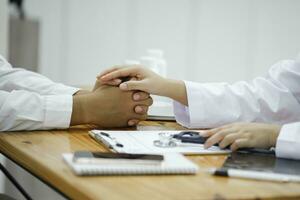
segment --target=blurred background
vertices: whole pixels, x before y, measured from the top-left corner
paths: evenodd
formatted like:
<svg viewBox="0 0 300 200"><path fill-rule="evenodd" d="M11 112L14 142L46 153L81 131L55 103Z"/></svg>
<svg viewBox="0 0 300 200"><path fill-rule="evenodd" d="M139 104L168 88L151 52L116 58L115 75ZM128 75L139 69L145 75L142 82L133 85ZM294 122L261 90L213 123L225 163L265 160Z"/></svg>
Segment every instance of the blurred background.
<svg viewBox="0 0 300 200"><path fill-rule="evenodd" d="M167 76L175 78L198 81L227 81L248 80L258 75L264 74L271 65L282 59L293 59L300 50L300 11L300 1L294 0L141 0L23 0L23 19L19 14L15 6L7 6L6 0L0 0L1 5L0 49L15 66L22 67L37 71L56 81L78 86L93 84L96 74L109 66L122 63L128 59L136 59L146 54L146 50L150 48L157 48L163 50L168 65Z"/></svg>
<svg viewBox="0 0 300 200"><path fill-rule="evenodd" d="M249 80L256 76L265 74L271 65L282 59L294 59L300 50L300 0L146 0L15 0L0 0L0 54L4 55L14 66L36 71L56 81L75 86L88 86L93 85L96 75L107 67L117 64L122 64L126 60L135 60L146 54L147 49L161 49L164 53L164 57L167 63L167 77L204 82ZM43 192L43 199L47 199ZM45 190L35 189L40 192Z"/></svg>

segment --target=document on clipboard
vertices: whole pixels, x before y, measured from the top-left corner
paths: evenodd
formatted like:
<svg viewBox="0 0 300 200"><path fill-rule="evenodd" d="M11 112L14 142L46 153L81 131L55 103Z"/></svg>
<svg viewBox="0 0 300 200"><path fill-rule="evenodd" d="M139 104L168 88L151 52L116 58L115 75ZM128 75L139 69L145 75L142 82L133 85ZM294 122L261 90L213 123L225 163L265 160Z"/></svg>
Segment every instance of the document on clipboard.
<svg viewBox="0 0 300 200"><path fill-rule="evenodd" d="M223 150L216 146L212 146L211 148L205 149L203 144L197 144L187 143L172 147L159 147L154 145L154 141L159 140L159 133L164 132L164 133L177 134L182 131L117 131L97 130L93 130L89 132L89 133L92 138L101 143L102 143L112 151L119 153L141 153L145 154L166 153L180 153L188 155L199 154L227 154L231 152L230 150Z"/></svg>

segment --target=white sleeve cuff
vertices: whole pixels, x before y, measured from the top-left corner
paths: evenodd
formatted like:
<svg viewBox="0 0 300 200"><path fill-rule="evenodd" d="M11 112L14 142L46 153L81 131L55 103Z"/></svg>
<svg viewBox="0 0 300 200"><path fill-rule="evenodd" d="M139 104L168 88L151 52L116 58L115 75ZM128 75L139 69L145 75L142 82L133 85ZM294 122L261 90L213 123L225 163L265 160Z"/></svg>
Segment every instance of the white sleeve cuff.
<svg viewBox="0 0 300 200"><path fill-rule="evenodd" d="M278 137L276 145L276 156L279 157L283 158L300 159L300 122L296 122L298 123L287 124L283 126Z"/></svg>
<svg viewBox="0 0 300 200"><path fill-rule="evenodd" d="M186 89L187 94L187 98L189 106L188 107L176 101L175 100L173 104L174 108L174 112L176 120L179 124L188 128L207 128L207 124L206 123L202 123L205 115L204 114L204 108L203 101L198 99L197 97L202 96L197 93L202 92L199 89L199 83L190 82L188 81L184 81Z"/></svg>
<svg viewBox="0 0 300 200"><path fill-rule="evenodd" d="M177 122L186 127L191 128L212 128L224 124L224 120L220 116L220 112L219 107L211 105L221 105L217 101L219 100L212 95L207 93L206 91L214 91L214 84L207 85L193 82L185 81L185 85L187 93L188 105L190 106L186 107L178 102L174 102L174 112ZM216 103L210 104L212 100ZM207 88L211 86L213 88Z"/></svg>
<svg viewBox="0 0 300 200"><path fill-rule="evenodd" d="M180 103L176 101L173 101L173 105L175 118L177 122L178 123L183 126L188 128L192 128L190 126L190 120L188 107L183 105Z"/></svg>
<svg viewBox="0 0 300 200"><path fill-rule="evenodd" d="M48 128L68 128L70 125L71 118L72 112L73 100L72 95L48 95L50 96L45 96L45 106L46 104L45 118L44 122L43 127Z"/></svg>
<svg viewBox="0 0 300 200"><path fill-rule="evenodd" d="M56 84L54 91L53 89L55 95L56 94L65 94L72 95L79 91L81 89L79 88L72 87L62 84Z"/></svg>

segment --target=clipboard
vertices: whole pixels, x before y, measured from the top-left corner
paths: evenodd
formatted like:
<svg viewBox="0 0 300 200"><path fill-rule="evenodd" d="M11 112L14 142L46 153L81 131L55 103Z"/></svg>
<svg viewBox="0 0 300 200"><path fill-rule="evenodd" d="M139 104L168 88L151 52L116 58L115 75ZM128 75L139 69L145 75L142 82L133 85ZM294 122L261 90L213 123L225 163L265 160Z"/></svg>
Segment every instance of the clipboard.
<svg viewBox="0 0 300 200"><path fill-rule="evenodd" d="M118 153L139 153L148 154L171 153L179 153L187 155L225 154L228 154L232 151L228 150L223 150L216 146L212 146L212 147L208 149L204 149L204 145L200 144L185 143L175 147L168 147L166 148L162 147L158 147L153 144L154 141L160 139L158 134L162 132L174 134L180 133L182 131L172 131L168 130L164 131L119 131L95 130L89 131L90 136L98 142L104 145L112 151Z"/></svg>

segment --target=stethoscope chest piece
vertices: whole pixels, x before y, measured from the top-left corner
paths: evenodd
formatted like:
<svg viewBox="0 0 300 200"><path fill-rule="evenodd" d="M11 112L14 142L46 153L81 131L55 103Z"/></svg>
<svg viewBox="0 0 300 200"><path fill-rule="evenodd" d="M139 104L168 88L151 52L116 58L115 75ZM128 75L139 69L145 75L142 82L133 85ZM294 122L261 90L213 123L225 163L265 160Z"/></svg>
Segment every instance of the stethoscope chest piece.
<svg viewBox="0 0 300 200"><path fill-rule="evenodd" d="M173 134L169 133L166 133L162 132L157 135L159 135L159 139L158 140L154 140L153 142L154 146L161 147L165 148L176 147L177 145L176 139L173 138Z"/></svg>

